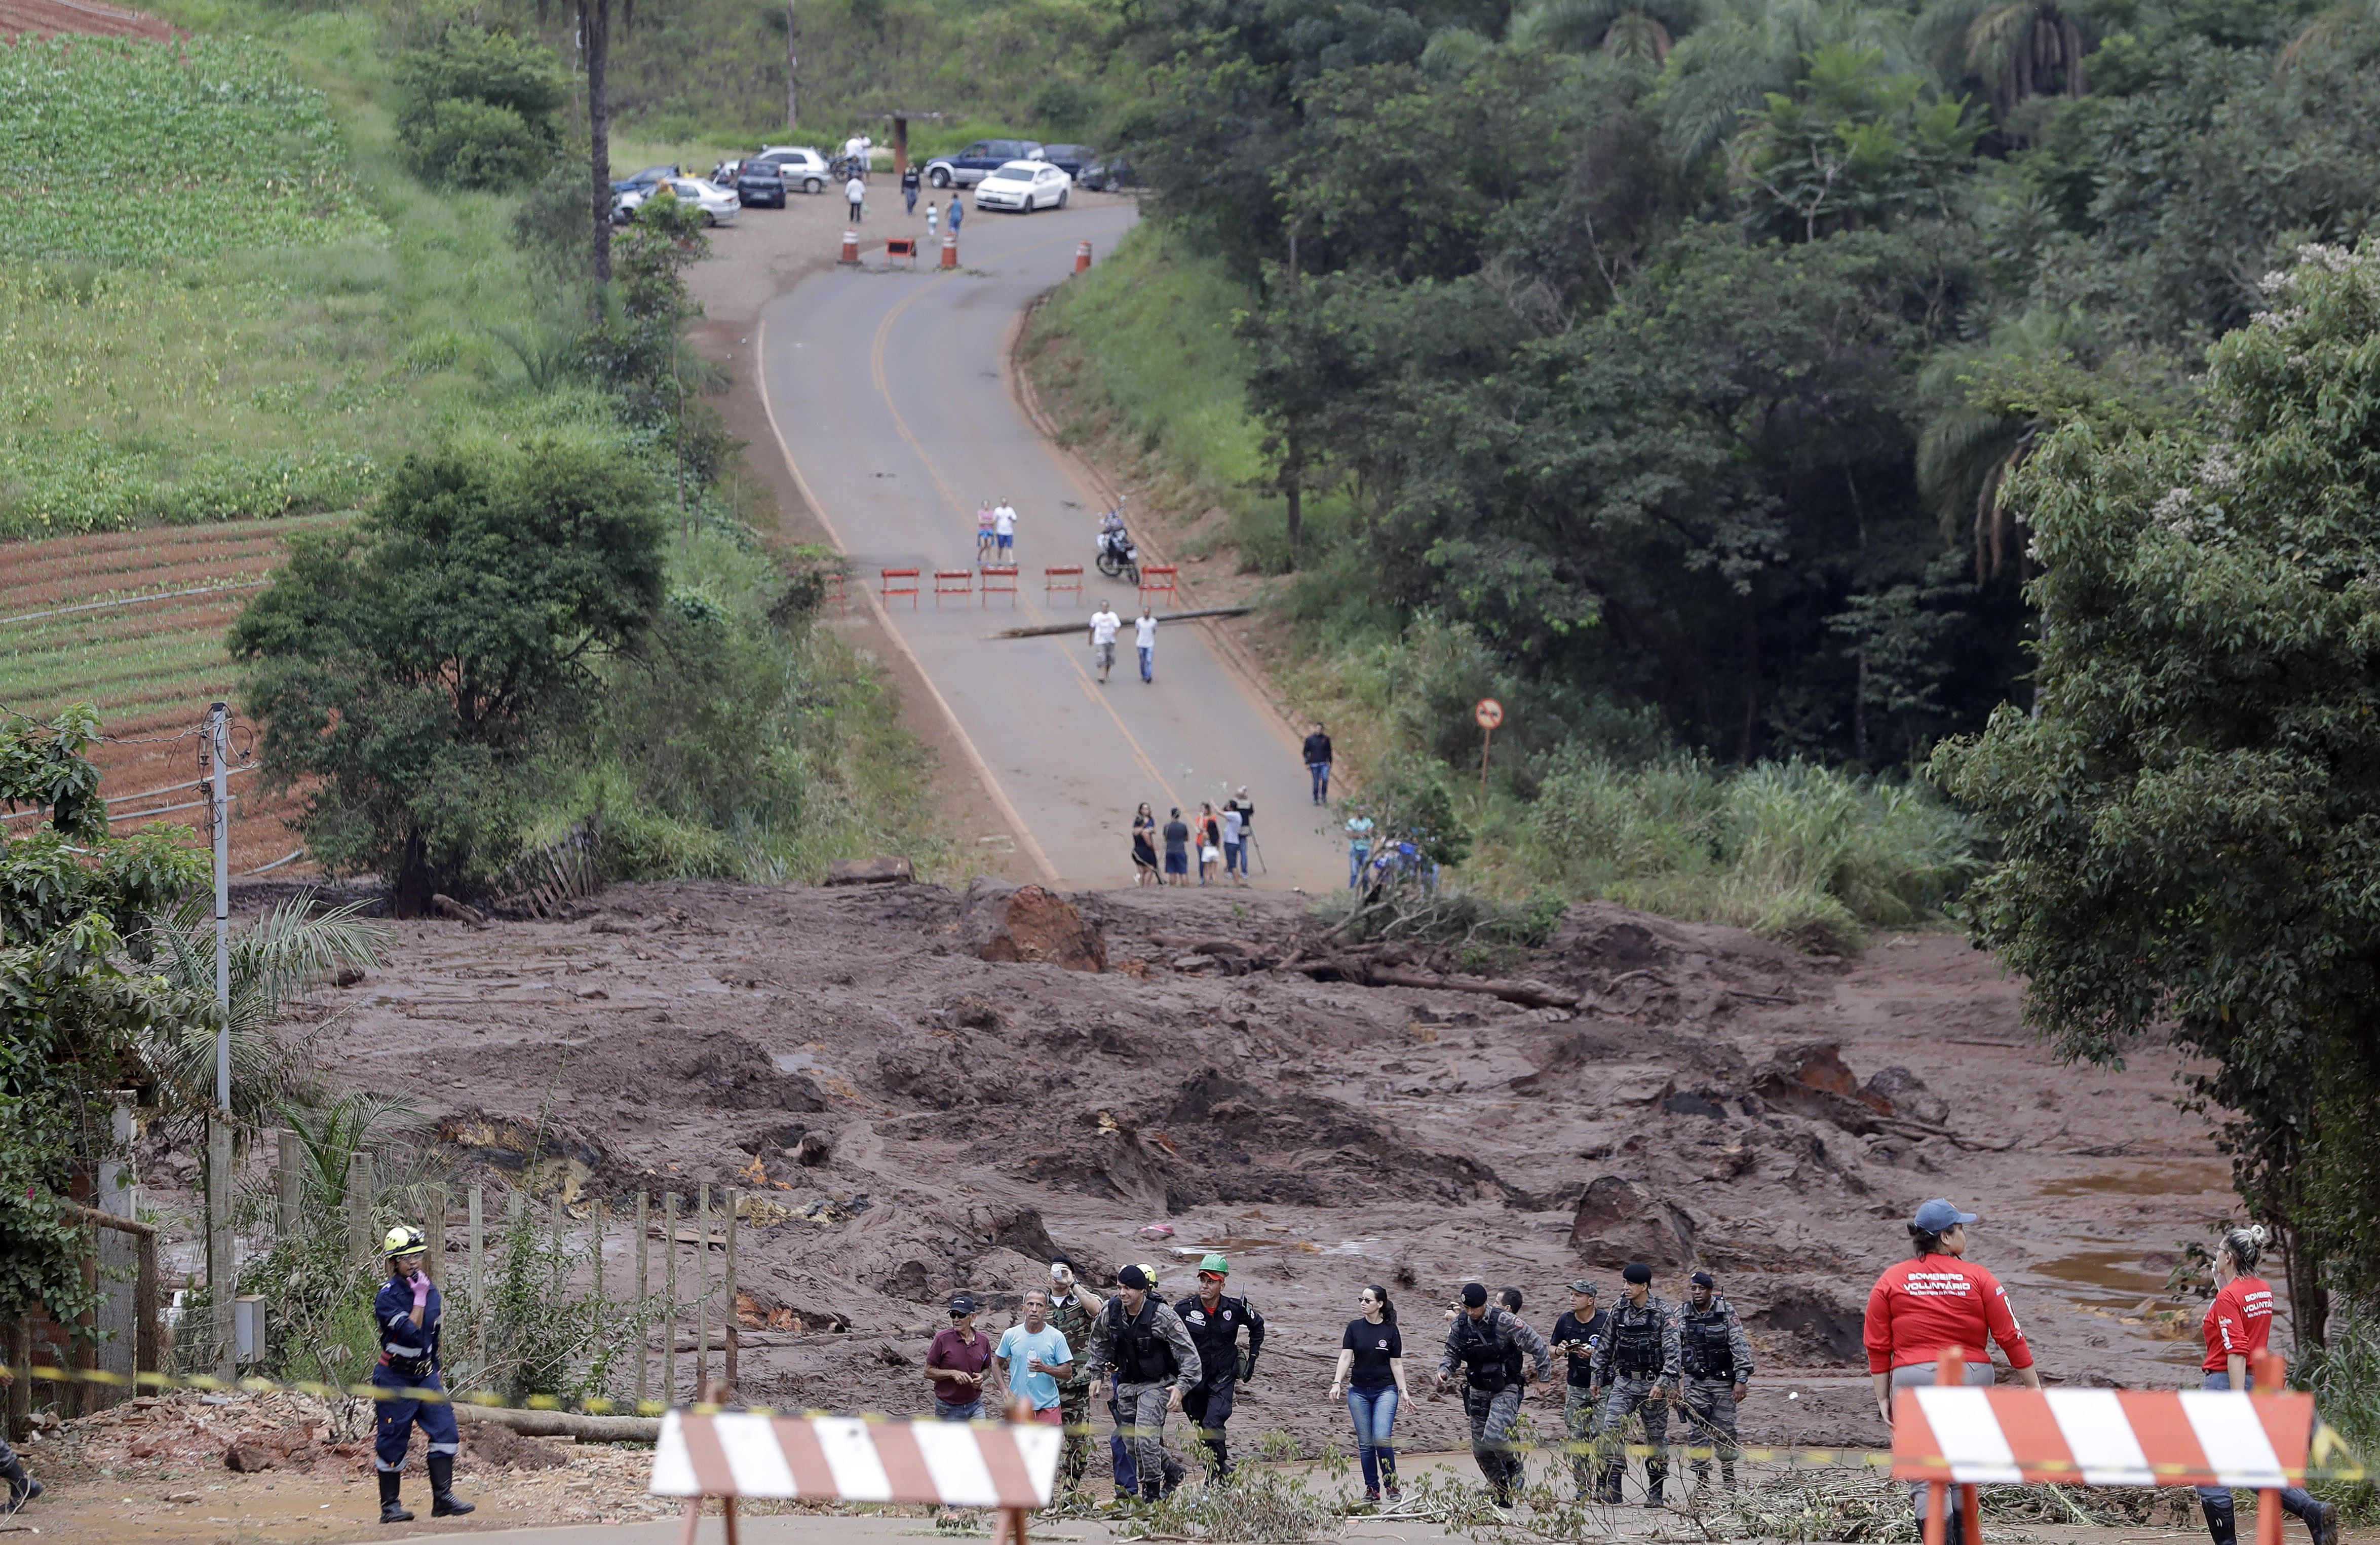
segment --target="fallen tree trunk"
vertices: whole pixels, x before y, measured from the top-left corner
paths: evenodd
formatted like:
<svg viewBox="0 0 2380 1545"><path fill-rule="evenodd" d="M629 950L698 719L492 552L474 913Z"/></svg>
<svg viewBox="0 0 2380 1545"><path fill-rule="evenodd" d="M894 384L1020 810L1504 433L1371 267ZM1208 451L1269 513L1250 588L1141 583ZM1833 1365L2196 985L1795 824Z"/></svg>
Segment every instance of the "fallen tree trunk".
<svg viewBox="0 0 2380 1545"><path fill-rule="evenodd" d="M1435 976L1429 973L1375 965L1365 972L1373 986L1396 986L1481 994L1529 1007L1576 1008L1580 995L1534 981Z"/></svg>
<svg viewBox="0 0 2380 1545"><path fill-rule="evenodd" d="M659 1417L595 1416L559 1411L529 1410L478 1405L456 1400L453 1408L459 1423L501 1425L525 1437L565 1437L586 1442L657 1442L661 1425Z"/></svg>
<svg viewBox="0 0 2380 1545"><path fill-rule="evenodd" d="M1087 618L1081 622L1023 627L1001 630L986 637L996 639L1034 638L1087 632L1088 622ZM1159 614L1156 619L1160 624L1245 614L1254 610L1252 606L1240 605L1192 609Z"/></svg>

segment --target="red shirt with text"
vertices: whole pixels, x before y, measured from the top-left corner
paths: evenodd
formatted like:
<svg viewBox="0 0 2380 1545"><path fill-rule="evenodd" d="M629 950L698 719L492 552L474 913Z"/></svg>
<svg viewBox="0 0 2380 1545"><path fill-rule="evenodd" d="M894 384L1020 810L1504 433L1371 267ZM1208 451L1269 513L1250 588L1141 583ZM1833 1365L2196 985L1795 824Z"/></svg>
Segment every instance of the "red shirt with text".
<svg viewBox="0 0 2380 1545"><path fill-rule="evenodd" d="M1969 1362L1987 1362L1986 1338L1998 1344L2013 1369L2032 1367L2033 1355L2008 1303L2004 1289L1988 1270L1951 1256L1931 1255L1896 1262L1878 1278L1868 1301L1864 1333L1871 1373L1883 1373L1902 1366L1937 1361L1945 1346L1957 1345Z"/></svg>

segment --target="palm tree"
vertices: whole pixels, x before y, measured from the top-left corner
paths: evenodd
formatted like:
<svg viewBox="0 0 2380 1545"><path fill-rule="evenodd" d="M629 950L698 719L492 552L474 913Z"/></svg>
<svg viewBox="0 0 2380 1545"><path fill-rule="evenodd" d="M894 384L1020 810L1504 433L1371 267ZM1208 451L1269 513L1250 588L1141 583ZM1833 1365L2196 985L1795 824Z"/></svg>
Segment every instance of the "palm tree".
<svg viewBox="0 0 2380 1545"><path fill-rule="evenodd" d="M1706 11L1702 0L1536 0L1513 18L1510 35L1515 46L1524 49L1552 49L1581 53L1601 50L1612 56L1658 67L1668 59L1676 41L1701 22Z"/></svg>
<svg viewBox="0 0 2380 1545"><path fill-rule="evenodd" d="M232 1118L242 1136L259 1129L297 1092L305 1064L273 1030L288 1005L345 968L366 970L383 963L390 931L363 916L362 903L349 903L316 915L309 894L284 903L229 938ZM200 1119L214 1107L215 1025L212 1017L191 1020L162 1035L146 1049L146 1059L157 1081L160 1102L171 1119ZM152 930L159 967L173 986L205 1002L214 996L213 924L195 902Z"/></svg>
<svg viewBox="0 0 2380 1545"><path fill-rule="evenodd" d="M2013 108L2027 99L2053 95L2079 97L2088 89L2083 59L2087 45L2083 28L2052 0L1938 0L1919 18L1913 35L1948 88L1972 76L1987 84L1995 120L2005 126Z"/></svg>
<svg viewBox="0 0 2380 1545"><path fill-rule="evenodd" d="M2284 47L2277 62L2276 76L2286 76L2301 57L2313 51L2331 45L2350 31L2380 27L2380 0L2336 0Z"/></svg>
<svg viewBox="0 0 2380 1545"><path fill-rule="evenodd" d="M1771 93L1788 94L1805 71L1805 59L1821 48L1837 44L1878 52L1882 69L1898 75L1923 69L1910 39L1905 18L1888 8L1860 5L1854 0L1732 0L1728 8L1680 41L1666 63L1662 98L1664 148L1680 164L1697 165L1736 132L1742 114L1760 108Z"/></svg>
<svg viewBox="0 0 2380 1545"><path fill-rule="evenodd" d="M2081 314L2035 310L1997 328L1986 344L1941 351L1920 371L1920 398L1935 405L1920 432L1916 468L1921 495L1937 515L1945 544L1956 545L1963 527L1972 526L1977 584L1998 578L2013 554L2022 559L2024 533L2003 497L2009 479L2029 455L2044 425L2036 415L2014 410L2002 394L1978 386L1979 377L2031 374L2092 348L2088 322Z"/></svg>

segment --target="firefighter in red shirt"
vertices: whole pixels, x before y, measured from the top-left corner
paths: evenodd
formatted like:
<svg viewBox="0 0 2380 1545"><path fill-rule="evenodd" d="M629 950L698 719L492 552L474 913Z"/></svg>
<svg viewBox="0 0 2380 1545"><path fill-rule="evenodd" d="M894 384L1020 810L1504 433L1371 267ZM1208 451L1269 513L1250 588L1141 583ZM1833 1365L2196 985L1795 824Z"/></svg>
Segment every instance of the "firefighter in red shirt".
<svg viewBox="0 0 2380 1545"><path fill-rule="evenodd" d="M2004 1290L1990 1271L1964 1260L1965 1225L1978 1220L1944 1198L1922 1203L1908 1228L1913 1256L1887 1269L1873 1287L1866 1309L1864 1335L1879 1412L1890 1426L1892 1389L1936 1383L1937 1360L1945 1347L1957 1346L1965 1361L1965 1383L1986 1386L1995 1379L1986 1342L1998 1342L2022 1383L2038 1389L2041 1381L2030 1349L2008 1303ZM1949 1542L1962 1539L1962 1519L1954 1508L1948 1521ZM1911 1487L1922 1523L1925 1502L1924 1482Z"/></svg>
<svg viewBox="0 0 2380 1545"><path fill-rule="evenodd" d="M2202 1323L2207 1354L2203 1361L2204 1385L2208 1390L2252 1390L2252 1359L2267 1349L2272 1316L2272 1294L2269 1285L2252 1273L2268 1235L2261 1225L2228 1230L2216 1250L2214 1270L2218 1291ZM2281 1494L2283 1508L2305 1521L2317 1545L2334 1545L2338 1535L2336 1505L2316 1501L2301 1487L2285 1487ZM2215 1545L2238 1545L2233 1494L2226 1488L2198 1487L2202 1509Z"/></svg>

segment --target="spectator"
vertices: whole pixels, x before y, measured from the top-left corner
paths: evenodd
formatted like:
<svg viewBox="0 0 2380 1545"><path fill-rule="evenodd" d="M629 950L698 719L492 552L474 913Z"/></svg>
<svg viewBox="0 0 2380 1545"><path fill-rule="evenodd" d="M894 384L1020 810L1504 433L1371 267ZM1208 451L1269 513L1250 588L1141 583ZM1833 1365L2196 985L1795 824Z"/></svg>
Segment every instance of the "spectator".
<svg viewBox="0 0 2380 1545"><path fill-rule="evenodd" d="M994 517L990 505L987 502L979 505L977 514L977 562L980 567L990 561L995 545Z"/></svg>
<svg viewBox="0 0 2380 1545"><path fill-rule="evenodd" d="M926 218L929 243L934 238L938 231L939 222L939 211L937 203L929 199L928 205Z"/></svg>
<svg viewBox="0 0 2380 1545"><path fill-rule="evenodd" d="M1317 721L1303 744L1303 758L1309 770L1313 805L1320 806L1327 804L1332 753L1332 745L1323 724Z"/></svg>
<svg viewBox="0 0 2380 1545"><path fill-rule="evenodd" d="M1089 624L1089 640L1102 685L1107 681L1113 661L1116 637L1122 621L1108 604L1102 602L1100 609L1091 618Z"/></svg>
<svg viewBox="0 0 2380 1545"><path fill-rule="evenodd" d="M907 214L914 216L920 189L920 175L915 164L910 164L903 170L900 180Z"/></svg>
<svg viewBox="0 0 2380 1545"><path fill-rule="evenodd" d="M1005 1330L994 1352L1012 1394L1021 1396L1031 1405L1031 1420L1062 1427L1059 1381L1072 1375L1074 1356L1064 1336L1047 1323L1049 1294L1033 1288L1022 1295L1022 1321Z"/></svg>
<svg viewBox="0 0 2380 1545"><path fill-rule="evenodd" d="M1145 684L1153 682L1153 658L1157 624L1148 603L1144 602L1143 613L1135 622L1135 640L1141 675Z"/></svg>
<svg viewBox="0 0 2380 1545"><path fill-rule="evenodd" d="M1159 861L1156 845L1158 828L1149 805L1144 801L1138 808L1133 821L1132 855L1135 867L1136 887L1161 883L1159 873Z"/></svg>
<svg viewBox="0 0 2380 1545"><path fill-rule="evenodd" d="M953 237L957 236L961 227L964 205L962 196L954 190L948 214L948 222L949 233Z"/></svg>
<svg viewBox="0 0 2380 1545"><path fill-rule="evenodd" d="M861 223L863 216L866 186L862 178L855 173L848 181L844 190L849 211L849 218L855 224Z"/></svg>
<svg viewBox="0 0 2380 1545"><path fill-rule="evenodd" d="M1015 526L1018 516L1004 495L993 511L994 531L998 556L1001 566L1012 564Z"/></svg>
<svg viewBox="0 0 2380 1545"><path fill-rule="evenodd" d="M978 1307L971 1296L962 1293L950 1299L948 1309L951 1325L934 1334L927 1356L925 1377L933 1384L935 1415L939 1419L955 1421L980 1419L983 1416L982 1393L986 1370L993 1353L991 1340L975 1328Z"/></svg>
<svg viewBox="0 0 2380 1545"><path fill-rule="evenodd" d="M1189 826L1183 821L1180 808L1172 808L1170 820L1163 828L1165 883L1178 885L1186 884L1188 872L1188 845L1191 834Z"/></svg>
<svg viewBox="0 0 2380 1545"><path fill-rule="evenodd" d="M1246 785L1240 785L1235 794L1226 801L1224 809L1228 811L1236 810L1240 818L1241 849L1239 863L1239 873L1244 883L1248 873L1249 859L1255 854L1257 840L1253 832L1254 803Z"/></svg>
<svg viewBox="0 0 2380 1545"><path fill-rule="evenodd" d="M1235 802L1227 801L1221 817L1221 845L1226 876L1241 886L1246 883L1243 833L1242 814Z"/></svg>
<svg viewBox="0 0 2380 1545"><path fill-rule="evenodd" d="M1199 884L1204 887L1210 882L1212 868L1220 859L1220 825L1211 803L1202 801L1195 830L1198 852Z"/></svg>
<svg viewBox="0 0 2380 1545"><path fill-rule="evenodd" d="M1345 827L1348 836L1350 865L1350 888L1358 888L1372 849L1375 824L1371 818L1358 811L1346 821Z"/></svg>

